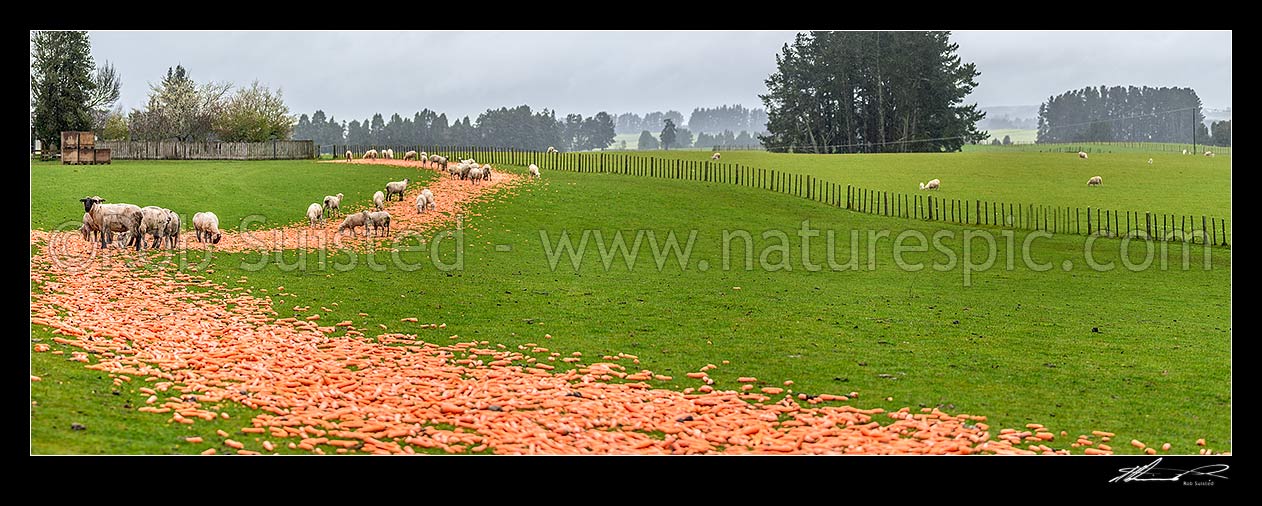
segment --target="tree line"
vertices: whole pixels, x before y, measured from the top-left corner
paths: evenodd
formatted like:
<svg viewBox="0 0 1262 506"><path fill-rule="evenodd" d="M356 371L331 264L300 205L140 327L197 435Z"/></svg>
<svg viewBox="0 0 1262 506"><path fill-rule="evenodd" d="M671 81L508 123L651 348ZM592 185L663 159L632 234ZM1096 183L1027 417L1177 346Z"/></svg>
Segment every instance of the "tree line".
<svg viewBox="0 0 1262 506"><path fill-rule="evenodd" d="M1190 143L1194 141L1205 144L1230 145L1230 122L1215 122L1221 134L1218 139L1211 139L1211 128L1205 125L1201 101L1193 89L1173 87L1099 86L1072 90L1050 98L1039 106L1038 127L1038 143L1050 143L1084 141L1089 142L1157 142Z"/></svg>
<svg viewBox="0 0 1262 506"><path fill-rule="evenodd" d="M339 122L322 110L300 116L294 129L294 138L313 140L320 145L347 144L368 146L452 144L475 145L542 151L550 147L568 151L576 151L608 148L613 143L615 128L613 117L604 111L585 118L580 114L569 114L559 121L555 110L544 109L534 112L527 104L511 108L488 109L472 120L467 116L450 122L446 114L424 109L407 118L395 113L387 120L380 112L362 121Z"/></svg>
<svg viewBox="0 0 1262 506"><path fill-rule="evenodd" d="M777 70L766 81L768 92L760 96L768 113L767 134L758 136L769 150L826 153L934 151L958 151L963 144L985 140L989 134L977 130L976 123L986 116L975 104L963 105L964 98L977 86L976 77L981 75L973 63L964 63L956 53L958 45L950 41L950 31L891 32L839 32L817 31L799 34L776 55Z"/></svg>
<svg viewBox="0 0 1262 506"><path fill-rule="evenodd" d="M698 133L698 144L700 144L700 134L722 134L726 131L735 132L748 132L752 134L766 133L767 113L763 108L748 109L737 103L731 106L724 105L714 108L695 108L690 115L687 125L690 130Z"/></svg>

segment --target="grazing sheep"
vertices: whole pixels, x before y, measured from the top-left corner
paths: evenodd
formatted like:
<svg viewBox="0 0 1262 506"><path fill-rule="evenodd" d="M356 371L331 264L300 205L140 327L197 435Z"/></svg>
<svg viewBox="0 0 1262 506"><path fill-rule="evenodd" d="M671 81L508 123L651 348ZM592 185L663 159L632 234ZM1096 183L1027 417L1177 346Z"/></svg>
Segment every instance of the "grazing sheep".
<svg viewBox="0 0 1262 506"><path fill-rule="evenodd" d="M386 186L386 200L388 201L394 194L398 194L402 202L404 193L408 184L410 183L410 179L406 178L402 181L389 182Z"/></svg>
<svg viewBox="0 0 1262 506"><path fill-rule="evenodd" d="M538 165L531 163L528 168L529 172L529 176L532 178L540 178L540 171Z"/></svg>
<svg viewBox="0 0 1262 506"><path fill-rule="evenodd" d="M339 193L335 196L326 196L323 201L323 208L326 213L326 216L333 217L335 212L340 216L340 202L343 197L343 193Z"/></svg>
<svg viewBox="0 0 1262 506"><path fill-rule="evenodd" d="M1206 151L1204 155L1205 156L1209 157L1213 157L1216 155L1211 151Z"/></svg>
<svg viewBox="0 0 1262 506"><path fill-rule="evenodd" d="M368 211L362 211L360 212L351 214L347 216L337 229L337 233L339 234L345 230L350 230L352 236L355 236L355 228L360 227L365 227L365 236L367 236L367 226L369 222L369 215Z"/></svg>
<svg viewBox="0 0 1262 506"><path fill-rule="evenodd" d="M175 249L178 245L178 241L181 228L181 221L178 214L168 209L164 209L167 216L168 220L163 240L165 245L171 249Z"/></svg>
<svg viewBox="0 0 1262 506"><path fill-rule="evenodd" d="M385 195L382 191L378 191L374 193L373 198L372 198L374 206L377 210L384 210Z"/></svg>
<svg viewBox="0 0 1262 506"><path fill-rule="evenodd" d="M378 152L375 150L369 150L364 153L364 154L362 158L365 159L376 159L378 156Z"/></svg>
<svg viewBox="0 0 1262 506"><path fill-rule="evenodd" d="M119 247L127 247L134 244L137 251L141 250L142 244L139 233L143 216L138 207L135 212L127 213L111 213L103 214L101 218L102 236L102 248L106 248L106 243L114 243L113 233L120 233Z"/></svg>
<svg viewBox="0 0 1262 506"><path fill-rule="evenodd" d="M347 150L345 153L345 159L346 161L350 161L353 159L353 155L351 151Z"/></svg>
<svg viewBox="0 0 1262 506"><path fill-rule="evenodd" d="M716 153L713 153L711 157L711 160L719 160L720 158L720 153Z"/></svg>
<svg viewBox="0 0 1262 506"><path fill-rule="evenodd" d="M141 208L142 218L140 226L139 237L143 243L143 236L152 236L152 240L150 243L150 248L156 248L160 246L160 241L165 233L169 218L166 214L163 208L156 206L148 206Z"/></svg>
<svg viewBox="0 0 1262 506"><path fill-rule="evenodd" d="M484 177L484 170L481 168L471 168L467 175L468 179L473 183L477 183L482 181Z"/></svg>
<svg viewBox="0 0 1262 506"><path fill-rule="evenodd" d="M415 160L418 154L416 151L412 150L413 151L407 151L404 155L403 160Z"/></svg>
<svg viewBox="0 0 1262 506"><path fill-rule="evenodd" d="M379 230L384 227L386 231L386 235L390 235L390 229L391 217L389 213L385 211L381 211L377 212L372 212L368 213L368 225L370 225L375 236Z"/></svg>
<svg viewBox="0 0 1262 506"><path fill-rule="evenodd" d="M482 168L484 172L484 180L491 180L493 175L492 165L488 164L484 164Z"/></svg>
<svg viewBox="0 0 1262 506"><path fill-rule="evenodd" d="M466 164L461 163L451 166L446 169L453 180L460 175L466 166Z"/></svg>
<svg viewBox="0 0 1262 506"><path fill-rule="evenodd" d="M935 190L939 188L940 184L940 180L935 178L931 180L926 183L920 183L920 190Z"/></svg>
<svg viewBox="0 0 1262 506"><path fill-rule="evenodd" d="M309 205L306 214L309 221L309 226L314 226L323 221L324 215L322 206L318 203L313 203ZM196 224L196 217L195 219L195 226Z"/></svg>
<svg viewBox="0 0 1262 506"><path fill-rule="evenodd" d="M100 233L100 229L90 214L85 212L80 230L85 241L96 241Z"/></svg>
<svg viewBox="0 0 1262 506"><path fill-rule="evenodd" d="M1187 149L1183 149L1182 152L1183 155L1187 155L1188 154L1188 150Z"/></svg>
<svg viewBox="0 0 1262 506"><path fill-rule="evenodd" d="M422 162L426 162L429 158L429 155L425 152L423 151L419 153L418 160Z"/></svg>
<svg viewBox="0 0 1262 506"><path fill-rule="evenodd" d="M382 151L382 157L388 159L393 159L394 157L394 153L392 149L386 149Z"/></svg>
<svg viewBox="0 0 1262 506"><path fill-rule="evenodd" d="M127 237L130 239L136 236L135 232L139 225L139 207L131 204L102 204L106 200L98 196L91 196L79 200L84 204L85 212L89 214L96 230L100 232L99 239L101 248L107 247L107 242L112 241L113 233L118 232L133 232ZM106 217L119 214L119 218L110 219L107 226ZM133 214L137 216L133 221L132 217Z"/></svg>
<svg viewBox="0 0 1262 506"><path fill-rule="evenodd" d="M1149 158L1147 162L1147 164L1152 165L1153 163L1153 159L1151 158Z"/></svg>
<svg viewBox="0 0 1262 506"><path fill-rule="evenodd" d="M1080 151L1078 154L1079 158L1083 159L1087 159L1088 157L1087 153Z"/></svg>
<svg viewBox="0 0 1262 506"><path fill-rule="evenodd" d="M467 179L471 171L476 168L481 169L477 164L465 164L463 170L462 168L459 174L461 180Z"/></svg>
<svg viewBox="0 0 1262 506"><path fill-rule="evenodd" d="M446 169L448 165L448 158L443 156L438 156L438 161L437 159L436 164L444 169Z"/></svg>
<svg viewBox="0 0 1262 506"><path fill-rule="evenodd" d="M558 153L558 151L555 147L549 146L547 150L547 153L551 154L554 153Z"/></svg>
<svg viewBox="0 0 1262 506"><path fill-rule="evenodd" d="M1097 186L1102 184L1102 178L1099 176L1095 176L1091 178L1090 178L1088 182L1088 186Z"/></svg>
<svg viewBox="0 0 1262 506"><path fill-rule="evenodd" d="M422 188L421 194L426 197L428 206L431 210L435 210L435 202L433 193L427 188Z"/></svg>
<svg viewBox="0 0 1262 506"><path fill-rule="evenodd" d="M192 223L195 231L196 239L200 242L210 242L217 245L222 238L222 234L219 230L219 221L216 214L212 212L199 212L194 215ZM308 210L308 216L309 218L314 210L317 219L320 218L320 205L313 203Z"/></svg>
<svg viewBox="0 0 1262 506"><path fill-rule="evenodd" d="M416 208L418 213L424 213L427 208L431 205L429 201L429 197L423 193L419 193L415 202Z"/></svg>

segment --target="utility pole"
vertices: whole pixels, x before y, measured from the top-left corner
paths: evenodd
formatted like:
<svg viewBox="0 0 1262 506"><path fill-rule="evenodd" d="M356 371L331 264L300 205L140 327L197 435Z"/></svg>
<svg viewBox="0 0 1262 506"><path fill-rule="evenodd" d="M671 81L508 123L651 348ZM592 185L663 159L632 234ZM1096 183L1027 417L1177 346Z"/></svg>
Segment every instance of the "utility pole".
<svg viewBox="0 0 1262 506"><path fill-rule="evenodd" d="M1197 152L1196 133L1196 108L1193 108L1191 112L1192 112L1192 130L1193 148L1192 153L1194 156Z"/></svg>

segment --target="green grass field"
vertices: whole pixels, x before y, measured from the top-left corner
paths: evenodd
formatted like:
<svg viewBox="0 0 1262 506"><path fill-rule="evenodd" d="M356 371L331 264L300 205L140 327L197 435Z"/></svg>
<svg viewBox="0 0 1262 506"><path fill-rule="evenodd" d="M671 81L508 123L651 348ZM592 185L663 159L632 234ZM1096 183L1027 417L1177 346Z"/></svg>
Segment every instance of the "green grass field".
<svg viewBox="0 0 1262 506"><path fill-rule="evenodd" d="M1002 142L1005 135L1009 136L1012 142L1022 142L1031 143L1037 141L1037 130L1013 129L992 129L987 132L991 135L987 141L988 145L991 139L998 139Z"/></svg>
<svg viewBox="0 0 1262 506"><path fill-rule="evenodd" d="M1230 251L1215 248L1207 271L1198 248L1191 250L1191 268L1183 271L1179 249L1171 247L1168 269L1094 271L1085 266L1083 236L1038 238L1030 255L1055 267L1042 273L1028 267L1017 250L1013 269L1003 266L1010 250L999 236L996 265L964 281L962 228L940 223L862 215L766 191L709 183L550 171L511 198L477 204L464 224L464 270L450 273L430 267L403 273L382 254L383 273L361 267L343 272L309 258L307 270L283 270L274 263L256 273L241 266L260 260L260 254L214 254L212 279L223 283L245 275L255 288L282 286L296 295L275 306L283 319L293 304L337 306L328 319L396 325L403 316L447 324L440 337L457 334L512 346L552 335L548 348L592 356L621 352L639 355L643 367L678 378L655 386L678 389L697 385L682 376L708 363L732 362L710 373L720 387L732 388L738 376L755 376L770 383L793 379L795 391L815 393L861 392L858 407L938 407L949 412L987 415L993 427L1021 427L1033 421L1072 435L1100 429L1156 445L1169 441L1174 453L1195 453L1198 437L1220 452L1231 450ZM47 353L32 355L32 374L44 377L32 390L32 453L183 453L195 450L180 440L189 430L165 424L165 417L127 410L142 396L127 390L114 397L109 379ZM606 270L593 237L577 271L563 255L552 270L541 231L553 242L566 230L577 247L584 230L601 231L606 246L620 230L629 247L638 231L653 231L659 243L672 231L683 246L692 230L697 236L683 269L671 255L659 270L647 236L632 269L613 256ZM238 164L205 162L205 170L244 187L250 180L299 173L337 187L367 188L414 171L387 167L371 177L312 162L257 162ZM36 166L31 173L45 212L75 213L82 193L121 194L120 177L65 186L56 173ZM983 181L982 171L956 161L967 154L843 157L847 174L878 178L877 161L898 160L888 170L911 176L910 166L952 166L957 177ZM249 183L278 188L266 201L253 193L221 191L205 203L239 213L268 212L277 202L303 201L313 188L274 181ZM937 249L904 255L904 262L928 264L916 273L896 266L890 240L906 230L930 234L940 230L956 234L942 242L961 261L943 272L929 266L949 259ZM787 235L790 271L759 269L760 251L777 241L761 234L778 230ZM733 242L737 256L723 269L723 233L746 230L754 237L753 270L744 270L743 241ZM180 170L180 163L130 163L132 192L146 191L139 182ZM798 231L804 219L822 232L809 246L811 262L825 265L819 273L806 270ZM1119 263L1119 240L1099 239L1092 248L1096 261ZM825 233L836 232L834 259L843 263L856 253L857 269L830 271ZM829 174L828 163L798 155L773 155L774 168L804 160L820 174ZM1059 164L1041 155L1001 159L1013 164ZM1228 170L1210 165L1186 170L1225 173L1215 181L1230 183ZM889 231L869 255L868 231ZM235 419L249 416L246 408L223 406ZM1203 193L1225 195L1228 190L1204 183ZM404 253L404 260L422 262L427 253ZM1142 261L1143 248L1132 246L1130 260ZM862 233L856 249L850 247L850 230ZM765 260L780 265L783 254L772 251ZM328 261L345 264L351 257L341 252ZM33 337L48 339L47 330L33 326ZM453 241L445 241L444 257L451 260ZM70 431L69 423L84 423L88 431ZM1027 186L1023 194L1039 197L1041 190ZM1135 448L1119 443L1114 449L1130 454ZM284 260L292 265L299 254L288 251ZM512 245L512 252L498 252L494 245Z"/></svg>
<svg viewBox="0 0 1262 506"><path fill-rule="evenodd" d="M933 196L948 199L980 200L1018 205L1027 204L1160 213L1229 218L1229 233L1231 222L1231 158L1224 156L1211 158L1159 153L1130 153L1096 154L1083 161L1074 154L1052 153L998 152L827 155L770 153L759 151L730 151L723 154L722 162L810 175L822 180L874 190L916 194L920 183L937 177L943 183ZM700 151L657 151L630 153L626 155L700 161L709 161L709 153ZM1104 183L1098 187L1087 187L1087 179L1100 175ZM1153 166L1146 163L1149 157L1154 159Z"/></svg>
<svg viewBox="0 0 1262 506"><path fill-rule="evenodd" d="M353 208L370 205L373 192L384 189L385 182L409 177L423 184L436 176L436 172L369 165L318 164L313 162L273 161L142 161L118 160L109 165L62 165L56 162L33 162L31 168L31 216L33 228L49 230L64 225L77 229L82 220L83 208L79 199L98 194L110 202L132 203L141 206L154 205L174 210L182 216L182 228L192 229L191 217L197 212L212 211L219 217L221 229L236 230L246 216L259 215L267 221L250 224L251 228L270 228L304 221L308 204L321 202L326 195L344 194L343 208Z"/></svg>

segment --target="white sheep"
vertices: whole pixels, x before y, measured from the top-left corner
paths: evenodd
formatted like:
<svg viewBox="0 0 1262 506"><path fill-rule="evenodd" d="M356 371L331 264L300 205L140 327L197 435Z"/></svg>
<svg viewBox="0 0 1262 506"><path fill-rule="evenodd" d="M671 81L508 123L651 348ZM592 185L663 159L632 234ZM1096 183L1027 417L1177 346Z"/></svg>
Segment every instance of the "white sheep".
<svg viewBox="0 0 1262 506"><path fill-rule="evenodd" d="M549 146L547 150L547 153L551 154L554 153L558 153L558 151L555 147L551 146Z"/></svg>
<svg viewBox="0 0 1262 506"><path fill-rule="evenodd" d="M394 157L394 153L392 149L385 149L382 153L382 157L388 159L393 159Z"/></svg>
<svg viewBox="0 0 1262 506"><path fill-rule="evenodd" d="M318 203L313 203L309 205L306 214L309 221L309 226L315 226L323 221L324 215L322 206ZM196 225L196 217L195 219L195 227Z"/></svg>
<svg viewBox="0 0 1262 506"><path fill-rule="evenodd" d="M344 155L346 161L350 161L353 159L353 155L351 151L347 150Z"/></svg>
<svg viewBox="0 0 1262 506"><path fill-rule="evenodd" d="M422 188L421 194L426 197L428 206L431 210L435 210L435 202L433 193L427 188Z"/></svg>
<svg viewBox="0 0 1262 506"><path fill-rule="evenodd" d="M335 196L325 196L323 202L323 207L324 211L328 217L333 217L335 213L340 216L340 202L343 197L343 193L339 193Z"/></svg>
<svg viewBox="0 0 1262 506"><path fill-rule="evenodd" d="M719 160L720 158L720 153L716 153L713 153L711 157L711 160Z"/></svg>
<svg viewBox="0 0 1262 506"><path fill-rule="evenodd" d="M1183 149L1182 152L1183 155L1187 155L1188 154L1188 150L1187 149Z"/></svg>
<svg viewBox="0 0 1262 506"><path fill-rule="evenodd" d="M192 223L195 231L196 239L200 242L210 242L215 245L220 242L222 235L218 227L219 223L217 216L212 212L199 212L194 215ZM320 205L313 203L308 210L309 217L314 209L317 219L320 215Z"/></svg>
<svg viewBox="0 0 1262 506"><path fill-rule="evenodd" d="M440 158L442 158L440 155L436 154L429 156L429 161L433 163L437 164Z"/></svg>
<svg viewBox="0 0 1262 506"><path fill-rule="evenodd" d="M436 164L444 169L446 169L448 165L448 158L443 156L438 156L438 158L436 162L435 161Z"/></svg>
<svg viewBox="0 0 1262 506"><path fill-rule="evenodd" d="M481 167L483 170L484 174L483 176L485 180L491 180L493 177L493 167L489 164L485 164Z"/></svg>
<svg viewBox="0 0 1262 506"><path fill-rule="evenodd" d="M467 176L469 180L473 183L477 183L482 181L484 177L484 170L481 168L471 168L468 172Z"/></svg>
<svg viewBox="0 0 1262 506"><path fill-rule="evenodd" d="M404 154L403 160L415 160L418 154L416 151L412 150L408 151Z"/></svg>
<svg viewBox="0 0 1262 506"><path fill-rule="evenodd" d="M1151 158L1149 158L1147 162L1148 165L1152 165L1153 163L1153 159Z"/></svg>
<svg viewBox="0 0 1262 506"><path fill-rule="evenodd" d="M368 219L367 223L370 224L375 236L379 230L384 227L386 231L386 235L390 234L391 215L386 211L368 212Z"/></svg>
<svg viewBox="0 0 1262 506"><path fill-rule="evenodd" d="M378 152L375 150L369 150L364 153L364 154L362 158L365 159L376 159L378 156Z"/></svg>
<svg viewBox="0 0 1262 506"><path fill-rule="evenodd" d="M447 168L449 175L454 179L460 175L466 168L468 164L460 163L459 164L453 165Z"/></svg>
<svg viewBox="0 0 1262 506"><path fill-rule="evenodd" d="M376 191L373 196L372 199L374 206L377 210L384 210L385 194L381 191Z"/></svg>
<svg viewBox="0 0 1262 506"><path fill-rule="evenodd" d="M93 242L97 240L100 230L90 214L85 212L83 217L83 221L81 226L80 231L85 241Z"/></svg>
<svg viewBox="0 0 1262 506"><path fill-rule="evenodd" d="M1216 155L1211 151L1206 151L1204 156L1209 157L1213 157Z"/></svg>
<svg viewBox="0 0 1262 506"><path fill-rule="evenodd" d="M940 184L940 180L935 178L931 180L926 183L920 183L920 190L935 190L939 188Z"/></svg>
<svg viewBox="0 0 1262 506"><path fill-rule="evenodd" d="M426 209L430 206L429 197L424 193L419 193L415 202L416 208L418 213L424 213Z"/></svg>
<svg viewBox="0 0 1262 506"><path fill-rule="evenodd" d="M138 238L143 242L143 236L152 236L150 244L150 248L156 248L160 246L160 242L165 233L169 219L163 208L156 206L147 206L140 209L142 216Z"/></svg>
<svg viewBox="0 0 1262 506"><path fill-rule="evenodd" d="M143 246L139 234L140 227L143 216L138 207L135 212L127 213L106 213L101 216L102 237L103 241L102 248L106 247L106 243L114 243L113 233L120 233L118 246L125 247L134 244L137 251Z"/></svg>
<svg viewBox="0 0 1262 506"><path fill-rule="evenodd" d="M1087 153L1080 151L1078 154L1079 158L1083 159L1087 159L1088 157Z"/></svg>
<svg viewBox="0 0 1262 506"><path fill-rule="evenodd" d="M352 236L355 236L355 228L360 227L365 227L365 236L367 236L367 228L369 221L369 215L368 211L362 211L348 215L340 225L337 230L339 234L345 230L350 230Z"/></svg>
<svg viewBox="0 0 1262 506"><path fill-rule="evenodd" d="M1094 176L1088 180L1088 186L1097 186L1102 184L1102 178L1099 176Z"/></svg>
<svg viewBox="0 0 1262 506"><path fill-rule="evenodd" d="M174 250L178 245L179 236L181 229L181 221L178 214L168 209L163 209L167 216L168 220L163 240L165 245Z"/></svg>
<svg viewBox="0 0 1262 506"><path fill-rule="evenodd" d="M535 163L531 163L528 168L530 178L539 178L541 177L539 168Z"/></svg>
<svg viewBox="0 0 1262 506"><path fill-rule="evenodd" d="M420 161L424 163L428 160L429 156L426 152L422 151L423 152L420 152L417 158Z"/></svg>
<svg viewBox="0 0 1262 506"><path fill-rule="evenodd" d="M394 194L398 194L402 202L407 185L410 183L410 179L406 178L403 180L390 182L385 186L386 194L386 200L389 200Z"/></svg>
<svg viewBox="0 0 1262 506"><path fill-rule="evenodd" d="M100 248L106 248L108 242L113 240L113 234L120 232L129 232L129 240L137 236L136 232L140 224L140 207L130 204L104 204L105 199L98 196L91 196L79 200L84 204L85 212L90 216L95 228L99 232ZM140 249L138 242L136 249Z"/></svg>

